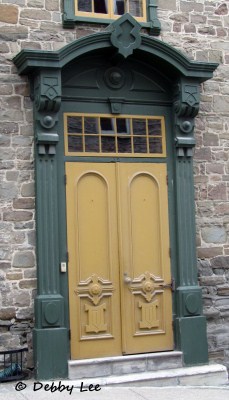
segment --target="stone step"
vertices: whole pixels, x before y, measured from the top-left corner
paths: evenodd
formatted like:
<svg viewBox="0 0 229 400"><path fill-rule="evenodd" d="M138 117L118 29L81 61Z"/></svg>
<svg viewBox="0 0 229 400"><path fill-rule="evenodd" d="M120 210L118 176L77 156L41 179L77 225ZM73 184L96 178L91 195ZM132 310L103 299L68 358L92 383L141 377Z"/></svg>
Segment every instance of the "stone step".
<svg viewBox="0 0 229 400"><path fill-rule="evenodd" d="M178 386L218 386L228 385L228 376L226 367L218 364L214 364L212 365L207 365L194 367L176 368L156 371L127 374L121 375L82 379L67 381L68 386L70 384L77 388L88 388L91 384L95 385L106 386L138 387L155 387Z"/></svg>
<svg viewBox="0 0 229 400"><path fill-rule="evenodd" d="M167 369L178 368L182 368L182 352L176 351L169 352L165 352L144 354L125 356L111 357L91 359L69 361L68 365L69 371L69 379L79 379L103 377L120 376L128 374L137 374Z"/></svg>

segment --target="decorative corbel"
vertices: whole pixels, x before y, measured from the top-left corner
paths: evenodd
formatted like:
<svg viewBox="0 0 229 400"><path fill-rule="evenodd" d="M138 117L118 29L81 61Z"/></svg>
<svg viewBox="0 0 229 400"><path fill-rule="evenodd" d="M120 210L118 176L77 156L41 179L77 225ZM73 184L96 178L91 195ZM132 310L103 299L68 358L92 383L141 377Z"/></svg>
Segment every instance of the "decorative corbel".
<svg viewBox="0 0 229 400"><path fill-rule="evenodd" d="M194 117L198 114L199 108L200 93L199 92L199 84L196 82L190 82L186 79L181 78L179 83L175 86L174 106L175 130L175 144L177 151L177 157L193 157L193 148L195 147L194 128Z"/></svg>
<svg viewBox="0 0 229 400"><path fill-rule="evenodd" d="M57 132L58 113L61 103L61 75L59 70L41 70L34 80L34 101L35 105L36 141L38 148L38 155L54 155L56 152L56 145L59 140L59 136Z"/></svg>

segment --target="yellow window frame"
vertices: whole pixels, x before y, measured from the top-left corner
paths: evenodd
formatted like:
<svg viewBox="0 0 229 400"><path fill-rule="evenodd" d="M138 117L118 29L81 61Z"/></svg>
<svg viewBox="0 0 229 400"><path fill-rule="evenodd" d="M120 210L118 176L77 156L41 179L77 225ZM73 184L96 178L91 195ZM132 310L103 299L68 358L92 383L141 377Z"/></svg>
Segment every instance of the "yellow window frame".
<svg viewBox="0 0 229 400"><path fill-rule="evenodd" d="M113 20L117 19L122 16L114 14L113 9L113 0L108 0L108 12L105 14L92 12L88 12L78 11L78 0L75 0L75 15L78 16L83 17L87 17L101 19L113 19ZM137 21L142 22L146 22L147 18L146 7L146 0L142 0L142 17L137 17L133 15L133 16ZM128 0L127 7L127 11L125 12L129 12L129 2ZM92 3L92 8L93 6L93 1Z"/></svg>
<svg viewBox="0 0 229 400"><path fill-rule="evenodd" d="M148 157L153 158L161 158L166 157L166 149L165 126L165 120L164 116L135 115L124 114L118 115L109 114L93 113L85 113L65 112L64 115L64 134L65 156L72 156L89 157L87 156L99 157L103 156L110 157L135 157L144 158ZM76 133L68 132L68 117L75 117L108 118L117 119L119 118L133 120L133 119L154 120L161 120L161 135L148 135L148 125L146 122L146 135L139 135L133 134L133 128L131 133L127 135L121 134L122 137L126 137L131 138L132 153L116 152L102 152L101 137L107 137L107 134L103 134L101 130L98 134L99 140L99 144L100 152L93 152L85 151L85 136L94 136L91 134L85 134L82 128L82 134ZM68 137L70 136L83 137L83 151L79 151L73 152L68 150ZM133 151L133 138L138 137L147 137L147 152L143 153L138 153ZM162 149L162 153L149 153L149 138L161 138ZM109 137L115 137L115 143L116 149L118 148L117 141L120 136L116 131L113 135L109 135ZM84 124L84 118L83 121L83 126ZM131 124L132 127L132 121Z"/></svg>

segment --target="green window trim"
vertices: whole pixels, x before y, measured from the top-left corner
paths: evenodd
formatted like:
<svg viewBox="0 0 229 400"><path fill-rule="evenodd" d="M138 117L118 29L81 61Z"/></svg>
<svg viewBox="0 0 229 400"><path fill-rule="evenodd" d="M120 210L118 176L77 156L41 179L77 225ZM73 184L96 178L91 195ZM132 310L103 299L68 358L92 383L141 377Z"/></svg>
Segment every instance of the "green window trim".
<svg viewBox="0 0 229 400"><path fill-rule="evenodd" d="M75 10L75 0L63 0L64 9L63 18L63 27L71 29L75 28L75 23L84 23L103 24L110 25L115 19L105 18L99 18L87 16L77 16ZM156 36L160 35L161 26L160 22L157 17L157 0L145 0L146 6L146 22L139 21L142 28L148 28L151 35Z"/></svg>

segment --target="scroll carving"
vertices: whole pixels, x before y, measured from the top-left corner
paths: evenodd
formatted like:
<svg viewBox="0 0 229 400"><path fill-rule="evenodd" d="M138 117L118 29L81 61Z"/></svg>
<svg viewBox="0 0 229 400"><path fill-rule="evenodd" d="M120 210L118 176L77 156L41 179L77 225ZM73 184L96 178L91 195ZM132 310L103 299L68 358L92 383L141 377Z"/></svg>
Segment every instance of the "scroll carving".
<svg viewBox="0 0 229 400"><path fill-rule="evenodd" d="M193 147L195 147L194 128L194 117L198 114L199 108L199 85L197 84L186 81L182 78L175 88L174 110L175 112L175 128L176 130L175 143L177 150L177 157L191 157L193 154Z"/></svg>
<svg viewBox="0 0 229 400"><path fill-rule="evenodd" d="M59 141L59 137L57 131L58 113L61 103L61 78L59 70L42 70L39 75L37 75L34 81L34 97L35 107L36 129L36 140L38 147L38 151L39 155L55 155L56 151L56 145Z"/></svg>

